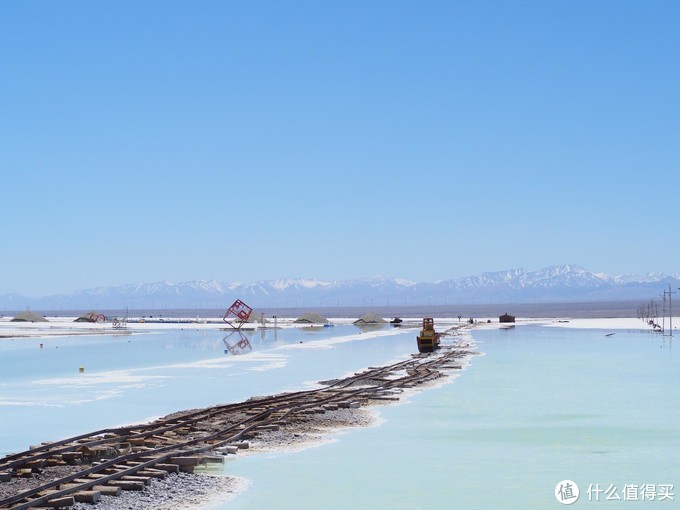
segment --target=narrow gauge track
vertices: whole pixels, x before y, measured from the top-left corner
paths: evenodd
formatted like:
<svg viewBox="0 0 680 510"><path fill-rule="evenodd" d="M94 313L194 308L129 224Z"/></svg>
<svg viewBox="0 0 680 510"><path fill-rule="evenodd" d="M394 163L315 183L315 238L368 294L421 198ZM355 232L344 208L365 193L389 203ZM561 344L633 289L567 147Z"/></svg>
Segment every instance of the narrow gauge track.
<svg viewBox="0 0 680 510"><path fill-rule="evenodd" d="M395 395L407 388L416 386L443 376L445 370L459 369L458 360L473 353L465 347L445 347L438 352L426 355L414 355L411 359L382 367L373 367L349 377L326 382L323 388L252 398L243 402L216 406L177 414L142 425L105 429L41 445L0 459L0 480L7 482L19 477L30 477L56 466L73 465L73 472L0 500L0 509L18 510L31 508L71 506L75 501L96 501L101 494L119 494L121 490L139 490L153 478L162 478L168 472L191 471L201 458L220 448L231 447L236 443L253 437L260 432L275 430L297 416L333 411L339 408L356 408L373 400L396 400Z"/></svg>

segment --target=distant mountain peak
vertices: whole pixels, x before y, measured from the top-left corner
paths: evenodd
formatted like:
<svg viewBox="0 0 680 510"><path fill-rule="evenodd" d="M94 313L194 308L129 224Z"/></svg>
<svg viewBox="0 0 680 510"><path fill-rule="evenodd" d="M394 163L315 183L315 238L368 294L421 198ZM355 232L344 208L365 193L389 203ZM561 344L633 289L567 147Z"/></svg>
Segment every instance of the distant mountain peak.
<svg viewBox="0 0 680 510"><path fill-rule="evenodd" d="M201 279L174 283L169 281L127 284L83 290L75 293L33 299L11 294L0 296L0 303L7 309L22 309L26 306L36 309L52 310L61 308L67 309L174 308L224 308L237 298L242 298L252 306L263 307L295 307L420 304L528 302L547 301L594 301L651 298L658 296L661 284L680 285L680 272L670 276L659 273L649 273L641 276L628 274L616 276L591 272L574 263L544 267L536 271L520 268L489 272L452 279L417 283L407 279L388 277L383 275L347 280L323 280L310 277L283 278L246 284L239 282L224 282L214 279Z"/></svg>

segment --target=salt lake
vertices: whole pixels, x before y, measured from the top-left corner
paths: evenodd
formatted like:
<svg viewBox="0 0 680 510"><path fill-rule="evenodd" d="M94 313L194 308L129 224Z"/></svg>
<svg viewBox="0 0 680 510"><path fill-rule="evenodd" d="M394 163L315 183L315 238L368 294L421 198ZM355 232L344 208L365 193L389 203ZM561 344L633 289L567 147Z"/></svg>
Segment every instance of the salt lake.
<svg viewBox="0 0 680 510"><path fill-rule="evenodd" d="M680 486L680 409L677 404L680 387L680 362L670 338L645 331L641 329L573 329L532 324L503 329L472 328L470 334L480 352L459 376L440 386L411 394L400 404L373 408L379 417L377 426L343 431L309 449L256 454L227 461L219 473L248 479L248 489L233 499L210 506L221 510L247 508L459 508L464 509L561 507L554 491L570 480L581 490L576 506L671 508L677 505L676 488ZM330 328L294 328L248 332L250 352L237 356L226 350L224 331L179 329L136 335L3 339L0 343L0 456L36 443L112 426L148 420L174 411L243 400L251 396L307 388L322 380L402 359L415 350L415 330L386 327L376 330L362 330L347 323Z"/></svg>

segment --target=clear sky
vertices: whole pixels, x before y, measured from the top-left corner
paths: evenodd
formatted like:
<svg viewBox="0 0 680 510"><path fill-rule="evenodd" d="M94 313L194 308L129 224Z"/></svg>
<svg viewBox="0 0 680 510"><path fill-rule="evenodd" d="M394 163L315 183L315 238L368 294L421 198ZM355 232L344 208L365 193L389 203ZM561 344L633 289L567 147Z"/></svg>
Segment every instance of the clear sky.
<svg viewBox="0 0 680 510"><path fill-rule="evenodd" d="M532 270L565 262L612 274L680 271L680 65L679 1L288 1L17 1L0 2L0 210L2 214L0 294L15 292L35 296L122 283L206 279L248 282L289 276L338 279L383 275L430 282L520 266Z"/></svg>

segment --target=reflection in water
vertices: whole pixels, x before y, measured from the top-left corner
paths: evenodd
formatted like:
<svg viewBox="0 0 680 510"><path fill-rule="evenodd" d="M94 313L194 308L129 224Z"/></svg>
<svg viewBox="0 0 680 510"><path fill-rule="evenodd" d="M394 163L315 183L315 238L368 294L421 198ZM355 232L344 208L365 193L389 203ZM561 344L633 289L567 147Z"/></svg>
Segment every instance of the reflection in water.
<svg viewBox="0 0 680 510"><path fill-rule="evenodd" d="M355 326L365 333L373 332L382 330L386 328L388 324L356 324L355 322Z"/></svg>
<svg viewBox="0 0 680 510"><path fill-rule="evenodd" d="M279 328L259 328L256 330L244 330L236 329L227 334L223 339L225 350L225 354L240 355L249 353L254 350L258 350L265 349L274 345L279 345L292 342L294 332L285 332L280 336ZM299 331L296 327L294 331Z"/></svg>
<svg viewBox="0 0 680 510"><path fill-rule="evenodd" d="M226 334L223 338L224 354L240 355L255 352L289 344L298 344L301 340L301 334L306 343L312 336L314 340L329 340L345 335L351 336L356 334L358 327L364 334L392 328L389 324L378 324L376 325L365 325L361 326L347 325L332 327L321 325L316 325L283 329L274 327L260 328L249 330L235 329L231 331L227 329Z"/></svg>
<svg viewBox="0 0 680 510"><path fill-rule="evenodd" d="M240 355L248 353L252 351L252 346L248 339L239 329L228 334L223 338L223 342L225 346L225 354ZM228 339L236 333L238 333L239 336L230 342Z"/></svg>
<svg viewBox="0 0 680 510"><path fill-rule="evenodd" d="M299 330L301 332L310 333L314 333L322 331L324 331L324 326L315 326L314 325L310 326L300 327Z"/></svg>
<svg viewBox="0 0 680 510"><path fill-rule="evenodd" d="M278 343L278 328L274 327L275 328L271 328L267 327L268 328L260 328L260 337L263 342L267 339L268 335L269 337L268 332L273 331L273 337L274 343Z"/></svg>

